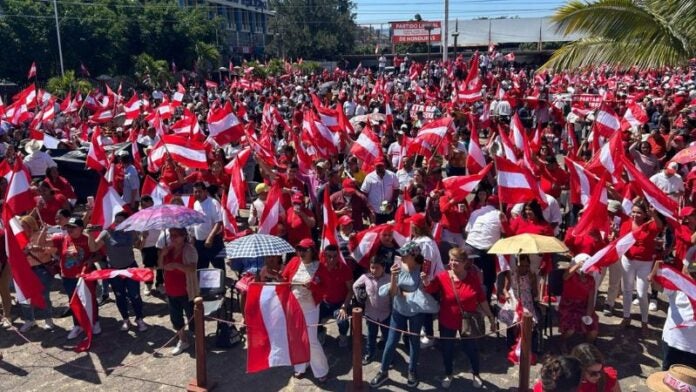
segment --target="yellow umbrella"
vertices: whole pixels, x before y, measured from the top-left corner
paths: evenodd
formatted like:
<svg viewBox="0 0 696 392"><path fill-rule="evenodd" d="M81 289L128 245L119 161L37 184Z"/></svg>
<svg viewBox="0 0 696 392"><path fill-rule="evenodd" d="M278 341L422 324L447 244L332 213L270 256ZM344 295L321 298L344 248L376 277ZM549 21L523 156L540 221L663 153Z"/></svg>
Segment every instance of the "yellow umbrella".
<svg viewBox="0 0 696 392"><path fill-rule="evenodd" d="M487 253L492 254L511 255L524 254L560 253L564 253L569 251L565 244L561 241L554 237L526 233L498 240Z"/></svg>

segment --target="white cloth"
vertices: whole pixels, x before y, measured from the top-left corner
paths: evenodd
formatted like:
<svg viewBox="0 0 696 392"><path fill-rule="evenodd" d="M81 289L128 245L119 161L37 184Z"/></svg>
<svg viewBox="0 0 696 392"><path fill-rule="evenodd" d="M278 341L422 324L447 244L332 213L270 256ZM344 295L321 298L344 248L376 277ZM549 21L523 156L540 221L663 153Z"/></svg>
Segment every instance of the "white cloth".
<svg viewBox="0 0 696 392"><path fill-rule="evenodd" d="M684 184L682 178L679 174L675 174L670 177L667 176L664 171L661 171L650 177L650 181L670 197L676 201L678 201L678 197L675 193L684 193Z"/></svg>
<svg viewBox="0 0 696 392"><path fill-rule="evenodd" d="M500 213L496 208L490 205L486 205L472 212L465 228L467 235L466 243L477 249L486 250L493 246L500 238L502 229L499 215Z"/></svg>
<svg viewBox="0 0 696 392"><path fill-rule="evenodd" d="M320 378L326 376L329 371L329 365L321 344L319 342L317 336L317 324L319 320L319 305L314 305L313 299L311 302L303 301L299 301L303 311L308 333L310 352L310 365L315 378ZM298 373L302 373L306 372L308 363L294 365L294 371Z"/></svg>
<svg viewBox="0 0 696 392"><path fill-rule="evenodd" d="M397 178L399 183L399 188L403 190L404 189L408 186L411 182L414 176L414 170L408 171L404 168L400 168L396 173Z"/></svg>
<svg viewBox="0 0 696 392"><path fill-rule="evenodd" d="M560 224L562 221L562 214L560 206L557 200L551 195L546 194L544 195L547 205L547 207L543 209L542 214L545 220L549 223L556 225L554 231L557 235L560 231Z"/></svg>
<svg viewBox="0 0 696 392"><path fill-rule="evenodd" d="M663 330L662 339L668 346L690 353L696 354L696 327L693 326L685 328L676 328L674 326L694 320L694 310L687 296L682 292L677 292L670 290L664 290L669 302L669 306Z"/></svg>
<svg viewBox="0 0 696 392"><path fill-rule="evenodd" d="M501 100L500 102L499 100L497 107L496 106L497 112L498 116L509 116L512 114L512 110L511 106L509 102L505 100Z"/></svg>
<svg viewBox="0 0 696 392"><path fill-rule="evenodd" d="M143 242L142 248L143 247L144 248L155 247L157 244L161 234L162 230L156 229L152 229L147 231L147 236Z"/></svg>
<svg viewBox="0 0 696 392"><path fill-rule="evenodd" d="M629 318L631 309L633 289L635 285L641 312L641 321L647 324L648 318L648 291L650 284L647 279L652 269L653 263L644 261L630 260L626 256L622 256L621 260L622 272L623 304L623 318Z"/></svg>
<svg viewBox="0 0 696 392"><path fill-rule="evenodd" d="M201 202L197 200L194 204L194 210L203 213L206 217L206 222L199 224L193 226L193 230L195 239L201 241L205 241L216 223L222 222L222 209L220 203L215 199L207 196L206 199Z"/></svg>
<svg viewBox="0 0 696 392"><path fill-rule="evenodd" d="M435 275L444 270L444 266L441 257L437 243L432 239L428 237L418 237L416 238L412 238L412 241L416 242L419 246L421 250L421 253L424 259L431 262L431 266L429 270L428 275L432 280Z"/></svg>
<svg viewBox="0 0 696 392"><path fill-rule="evenodd" d="M402 146L396 141L391 143L387 150L387 154L389 157L393 168L398 168L402 157Z"/></svg>
<svg viewBox="0 0 696 392"><path fill-rule="evenodd" d="M343 106L344 112L344 113L348 119L352 118L355 114L357 105L354 101L350 100L345 102Z"/></svg>
<svg viewBox="0 0 696 392"><path fill-rule="evenodd" d="M257 198L252 202L248 219L248 224L251 226L256 226L259 220L263 213L265 205L265 202ZM255 217L252 211L256 211Z"/></svg>
<svg viewBox="0 0 696 392"><path fill-rule="evenodd" d="M396 176L393 172L386 170L383 178L380 178L375 171L368 174L365 178L361 187L361 191L367 195L368 205L378 214L380 210L380 206L383 201L392 201L394 194L399 188L399 182Z"/></svg>
<svg viewBox="0 0 696 392"><path fill-rule="evenodd" d="M35 151L35 152L27 156L23 160L24 164L30 172L32 177L37 176L45 176L46 170L50 167L56 167L57 165L53 159L46 152L40 151Z"/></svg>
<svg viewBox="0 0 696 392"><path fill-rule="evenodd" d="M125 203L129 204L133 201L140 201L140 180L139 175L135 167L131 164L125 168L124 172L123 191L122 199ZM135 196L133 196L133 191L135 191Z"/></svg>

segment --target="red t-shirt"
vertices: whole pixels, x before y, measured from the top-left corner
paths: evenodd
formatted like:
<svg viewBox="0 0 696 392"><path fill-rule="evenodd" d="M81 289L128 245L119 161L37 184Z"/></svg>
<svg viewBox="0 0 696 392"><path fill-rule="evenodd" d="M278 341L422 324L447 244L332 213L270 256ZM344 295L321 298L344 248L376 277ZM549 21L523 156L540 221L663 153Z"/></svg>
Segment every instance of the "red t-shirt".
<svg viewBox="0 0 696 392"><path fill-rule="evenodd" d="M594 295L594 290L595 282L593 276L586 275L584 281L576 272L566 280L564 280L563 286L563 290L561 298L562 302L564 299L573 300L587 300L590 295Z"/></svg>
<svg viewBox="0 0 696 392"><path fill-rule="evenodd" d="M660 232L656 222L653 220L646 225L642 225L640 230L637 231L634 235L636 241L632 247L626 252L626 258L633 260L652 262L655 254L656 244L656 238ZM632 221L630 220L623 222L620 229L620 235L623 236L632 230Z"/></svg>
<svg viewBox="0 0 696 392"><path fill-rule="evenodd" d="M683 266L683 261L689 248L691 247L691 238L692 232L687 225L680 224L675 231L675 245L674 249L675 259L676 264L675 267L679 270L681 270Z"/></svg>
<svg viewBox="0 0 696 392"><path fill-rule="evenodd" d="M465 204L465 201L457 204L449 205L450 198L446 197L440 197L439 202L440 210L442 214L440 222L442 227L454 233L461 233L469 217L468 211L465 206L464 212L459 212L459 204Z"/></svg>
<svg viewBox="0 0 696 392"><path fill-rule="evenodd" d="M617 371L612 367L608 366L604 366L603 369L605 381L603 391L598 391L598 387L597 383L590 383L583 379L579 387L578 392L611 392L617 383Z"/></svg>
<svg viewBox="0 0 696 392"><path fill-rule="evenodd" d="M293 208L290 208L286 214L286 222L287 240L292 246L296 246L302 239L311 237L311 229L303 220L300 215L295 212ZM306 215L313 216L312 211L304 207L302 210Z"/></svg>
<svg viewBox="0 0 696 392"><path fill-rule="evenodd" d="M57 192L59 192L69 199L76 199L77 197L72 186L66 179L60 176L54 181L48 178L44 179L44 182L48 184L53 189Z"/></svg>
<svg viewBox="0 0 696 392"><path fill-rule="evenodd" d="M187 296L186 273L178 269L172 270L164 270L164 282L165 292L168 296L177 297ZM183 251L175 256L170 253L163 258L163 264L179 263L183 263Z"/></svg>
<svg viewBox="0 0 696 392"><path fill-rule="evenodd" d="M51 225L55 225L56 223L55 218L57 213L65 204L68 200L61 194L56 192L51 200L46 200L43 208L39 208L39 213L41 218L46 224ZM36 196L34 200L38 203L41 198L40 196Z"/></svg>
<svg viewBox="0 0 696 392"><path fill-rule="evenodd" d="M72 278L77 278L82 271L85 265L87 260L91 255L88 244L88 238L84 234L74 240L70 235L61 234L57 234L52 237L53 243L57 250L60 260L61 277Z"/></svg>
<svg viewBox="0 0 696 392"><path fill-rule="evenodd" d="M202 171L198 170L200 171L196 171L185 178L185 181L189 183L204 182L207 186L214 185L219 187L223 187L229 184L229 177L225 173L221 173L217 176L213 175L211 171Z"/></svg>
<svg viewBox="0 0 696 392"><path fill-rule="evenodd" d="M430 293L440 292L440 300L439 323L449 329L457 330L461 328L462 312L477 312L478 304L486 300L485 295L482 289L482 285L474 269L470 269L463 281L454 281L454 287L448 270L442 271L436 275L430 284L426 287L426 291ZM459 301L455 295L455 287Z"/></svg>
<svg viewBox="0 0 696 392"><path fill-rule="evenodd" d="M339 262L337 268L332 270L327 265L326 269L328 273L325 284L326 289L324 293L323 300L331 304L344 303L348 290L346 283L351 282L353 278L351 269L347 266L340 262Z"/></svg>
<svg viewBox="0 0 696 392"><path fill-rule="evenodd" d="M554 231L552 226L548 223L543 221L537 222L532 220L528 220L521 217L517 217L511 221L510 226L511 231L514 235L527 233L534 234L552 236L554 235Z"/></svg>

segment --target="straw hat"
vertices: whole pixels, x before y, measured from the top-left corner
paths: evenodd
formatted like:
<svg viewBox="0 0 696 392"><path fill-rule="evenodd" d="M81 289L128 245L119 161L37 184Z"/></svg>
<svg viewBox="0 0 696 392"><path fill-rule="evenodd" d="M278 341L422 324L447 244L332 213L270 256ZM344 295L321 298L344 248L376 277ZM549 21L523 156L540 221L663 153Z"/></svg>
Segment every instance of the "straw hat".
<svg viewBox="0 0 696 392"><path fill-rule="evenodd" d="M660 392L670 392L684 390L694 390L696 387L696 370L690 367L683 365L672 365L668 371L662 371L651 374L647 379L646 384L650 390Z"/></svg>
<svg viewBox="0 0 696 392"><path fill-rule="evenodd" d="M34 153L36 151L40 150L43 144L42 141L32 139L25 144L24 148L27 153L30 154Z"/></svg>

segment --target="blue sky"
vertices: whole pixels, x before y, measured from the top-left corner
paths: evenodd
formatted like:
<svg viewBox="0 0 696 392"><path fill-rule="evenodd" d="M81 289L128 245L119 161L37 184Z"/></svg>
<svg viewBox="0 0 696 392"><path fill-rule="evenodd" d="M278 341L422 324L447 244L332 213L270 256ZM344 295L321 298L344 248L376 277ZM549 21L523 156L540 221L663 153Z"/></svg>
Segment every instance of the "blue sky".
<svg viewBox="0 0 696 392"><path fill-rule="evenodd" d="M450 0L450 20L458 18L463 20L486 16L488 17L507 16L532 17L547 16L553 14L554 10L567 2L560 0ZM444 0L353 0L356 5L357 23L362 24L377 24L411 19L416 13L420 13L423 19L444 20Z"/></svg>

